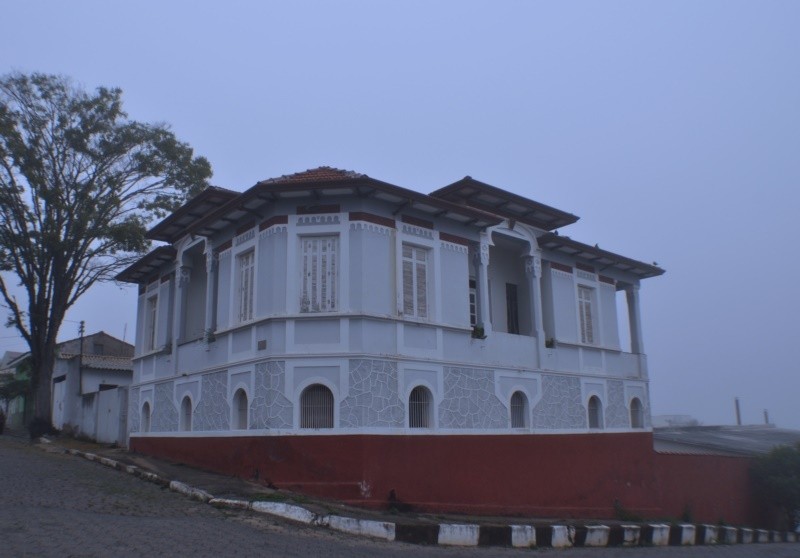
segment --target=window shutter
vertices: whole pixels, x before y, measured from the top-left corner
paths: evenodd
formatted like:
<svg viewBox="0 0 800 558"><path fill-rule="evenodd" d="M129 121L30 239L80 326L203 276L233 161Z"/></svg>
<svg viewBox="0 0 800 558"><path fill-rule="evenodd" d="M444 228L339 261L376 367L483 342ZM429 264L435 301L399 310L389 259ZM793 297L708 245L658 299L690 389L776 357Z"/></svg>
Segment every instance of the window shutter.
<svg viewBox="0 0 800 558"><path fill-rule="evenodd" d="M413 262L405 259L403 261L403 313L408 316L414 316L414 283Z"/></svg>
<svg viewBox="0 0 800 558"><path fill-rule="evenodd" d="M311 237L301 239L302 276L300 308L301 312L318 312L335 310L337 297L336 282L338 247L338 237L333 236L329 237Z"/></svg>
<svg viewBox="0 0 800 558"><path fill-rule="evenodd" d="M417 254L415 259L416 269L416 276L415 278L417 294L416 300L417 312L417 316L421 318L427 318L427 311L427 251L420 249L416 249Z"/></svg>
<svg viewBox="0 0 800 558"><path fill-rule="evenodd" d="M254 252L251 251L238 257L239 267L239 321L242 322L252 319L253 315L254 289Z"/></svg>
<svg viewBox="0 0 800 558"><path fill-rule="evenodd" d="M592 298L592 290L582 286L578 286L579 304L579 311L581 334L581 342L586 343L593 343Z"/></svg>

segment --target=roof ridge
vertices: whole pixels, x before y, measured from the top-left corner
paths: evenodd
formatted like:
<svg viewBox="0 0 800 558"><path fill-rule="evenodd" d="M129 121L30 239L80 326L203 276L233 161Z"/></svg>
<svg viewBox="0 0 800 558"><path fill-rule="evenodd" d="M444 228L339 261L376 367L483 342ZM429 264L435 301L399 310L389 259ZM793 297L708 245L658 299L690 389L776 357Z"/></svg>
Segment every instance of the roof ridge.
<svg viewBox="0 0 800 558"><path fill-rule="evenodd" d="M259 184L268 184L292 182L331 181L364 178L368 175L350 170L346 170L324 165L291 174L285 174L280 176L259 181Z"/></svg>

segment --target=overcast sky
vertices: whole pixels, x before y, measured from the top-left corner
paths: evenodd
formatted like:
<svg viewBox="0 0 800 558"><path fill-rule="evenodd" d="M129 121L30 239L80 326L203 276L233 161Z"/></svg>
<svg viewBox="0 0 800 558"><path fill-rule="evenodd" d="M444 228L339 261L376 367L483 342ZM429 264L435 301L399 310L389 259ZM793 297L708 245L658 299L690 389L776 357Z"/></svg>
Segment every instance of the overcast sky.
<svg viewBox="0 0 800 558"><path fill-rule="evenodd" d="M799 179L800 167L800 1L532 2L255 2L157 1L117 2L3 0L0 40L0 74L13 70L66 74L87 88L120 86L129 115L136 120L168 122L179 137L212 162L215 185L242 191L262 179L324 165L359 171L379 179L426 193L467 175L578 215L582 220L560 231L572 238L664 267L665 276L644 281L640 292L654 414L691 414L705 424L734 424L734 397L740 396L744 423L762 422L765 408L778 426L800 428L800 321ZM88 333L101 330L132 340L135 323L136 289L109 285L91 290L69 314L60 338L75 337L78 320L86 320ZM0 351L25 348L11 329L0 330Z"/></svg>

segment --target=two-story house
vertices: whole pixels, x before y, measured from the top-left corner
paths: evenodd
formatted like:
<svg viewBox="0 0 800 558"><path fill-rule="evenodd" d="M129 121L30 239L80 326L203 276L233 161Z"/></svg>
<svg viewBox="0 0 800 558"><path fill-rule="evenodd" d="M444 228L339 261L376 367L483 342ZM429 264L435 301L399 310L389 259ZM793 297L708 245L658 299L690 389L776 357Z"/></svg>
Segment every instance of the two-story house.
<svg viewBox="0 0 800 558"><path fill-rule="evenodd" d="M456 494L479 474L517 485L500 490L495 507L550 510L551 504L523 505L532 494L518 488L545 451L581 456L602 464L652 451L647 369L642 340L639 295L640 280L663 274L663 269L561 236L557 230L577 221L578 217L468 177L427 195L352 172L323 167L260 182L243 193L210 187L150 230L149 238L164 243L120 274L119 280L139 284L134 381L129 394L130 448L373 506L395 499L427 507L490 509ZM629 347L622 347L618 323L628 324ZM568 438L571 450L543 447ZM627 318L618 319L618 298L627 304ZM451 471L472 461L460 478ZM504 461L521 462L502 474Z"/></svg>

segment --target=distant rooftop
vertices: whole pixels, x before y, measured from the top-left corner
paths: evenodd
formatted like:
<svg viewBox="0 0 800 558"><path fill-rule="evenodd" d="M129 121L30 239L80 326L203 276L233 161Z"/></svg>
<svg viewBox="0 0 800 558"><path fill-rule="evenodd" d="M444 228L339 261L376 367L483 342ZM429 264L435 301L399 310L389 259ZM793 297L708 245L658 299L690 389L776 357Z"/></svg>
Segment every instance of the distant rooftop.
<svg viewBox="0 0 800 558"><path fill-rule="evenodd" d="M757 455L769 453L776 446L800 444L800 430L794 430L778 428L773 425L753 425L751 426L688 426L657 428L653 430L655 451L659 453L730 455Z"/></svg>

